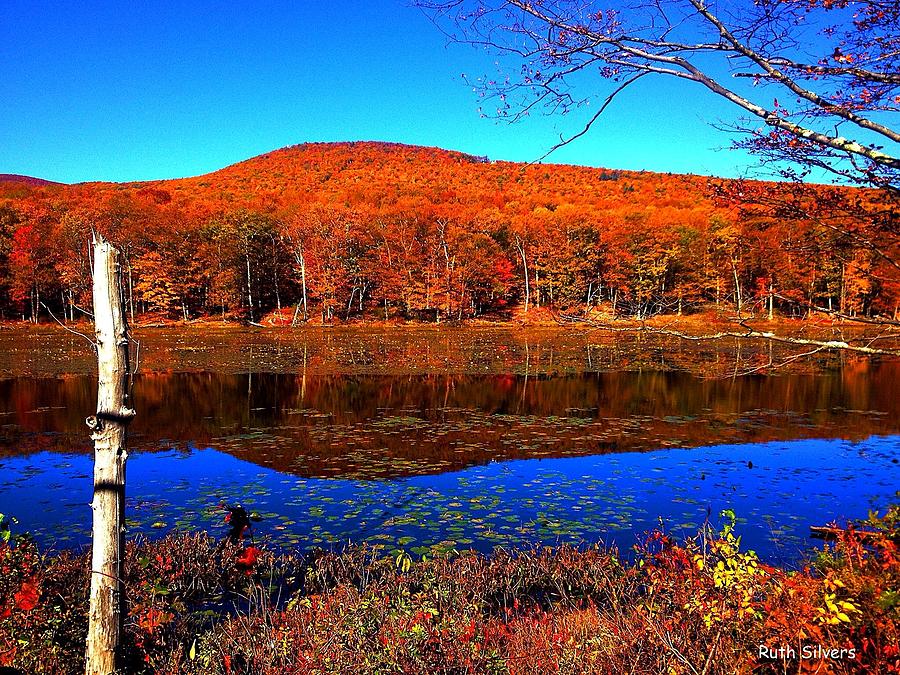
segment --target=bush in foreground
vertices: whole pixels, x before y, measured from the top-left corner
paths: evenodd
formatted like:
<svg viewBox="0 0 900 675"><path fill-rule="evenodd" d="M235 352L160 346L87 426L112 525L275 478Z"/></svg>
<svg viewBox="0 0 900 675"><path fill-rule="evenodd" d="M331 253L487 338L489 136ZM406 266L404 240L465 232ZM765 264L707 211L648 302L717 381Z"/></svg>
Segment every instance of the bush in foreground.
<svg viewBox="0 0 900 675"><path fill-rule="evenodd" d="M900 512L895 509L875 521L875 535L848 529L803 570L791 572L763 565L752 551L742 551L730 512L718 532L707 527L694 539L678 543L662 532L651 533L628 562L610 549L561 547L516 551L497 550L490 556L467 552L415 562L404 553L390 558L371 548L355 547L342 552L279 556L253 546L218 542L205 534L183 535L129 545L125 568L128 608L125 655L128 673L220 673L229 675L287 673L726 673L755 672L900 673L900 562L896 545ZM88 572L86 556L42 556L26 537L0 543L0 663L27 673L82 673Z"/></svg>

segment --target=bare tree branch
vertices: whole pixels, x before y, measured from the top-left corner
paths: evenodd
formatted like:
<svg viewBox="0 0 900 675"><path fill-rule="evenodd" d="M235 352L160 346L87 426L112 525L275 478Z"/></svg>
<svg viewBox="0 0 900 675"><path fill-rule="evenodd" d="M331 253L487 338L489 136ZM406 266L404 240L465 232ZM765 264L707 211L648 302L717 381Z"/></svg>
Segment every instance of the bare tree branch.
<svg viewBox="0 0 900 675"><path fill-rule="evenodd" d="M558 318L565 323L579 323L588 325L596 329L616 333L646 333L662 335L693 341L709 341L727 338L758 340L767 340L785 344L817 347L816 351L825 350L841 350L873 355L883 355L900 356L900 349L884 349L851 344L843 340L818 340L783 336L767 331L760 331L748 326L743 322L739 323L747 330L743 332L725 331L696 335L674 330L649 326L643 323L639 326L619 327L601 323L584 316L561 314Z"/></svg>
<svg viewBox="0 0 900 675"><path fill-rule="evenodd" d="M589 0L558 0L554 2L532 2L525 0L484 0L469 2L418 2L433 15L452 16L461 34L451 38L517 56L523 63L525 78L487 87L503 99L502 116L513 106L504 96L516 90L530 99L521 106L529 111L536 105L547 105L547 113L564 112L587 99L576 100L568 87L559 87L567 78L590 71L601 62L600 77L618 81L629 74L658 74L696 82L788 136L835 154L833 161L849 161L856 156L869 165L838 172L844 178L884 187L897 179L889 177L900 172L900 160L896 153L845 133L828 127L831 121L850 123L862 132L879 135L893 143L900 143L900 132L886 121L861 114L861 109L879 110L878 101L888 101L891 89L900 84L890 52L858 62L837 47L831 57L842 61L840 66L822 62L809 66L793 58L800 45L793 32L814 5L780 4L761 0L743 11L738 21L739 30L732 29L704 0L660 0L650 3L636 3L604 12ZM716 54L759 68L759 73L737 72L738 77L753 77L784 88L786 94L810 104L809 109L788 110L754 101L748 94L726 84L721 76L711 74L700 57ZM890 31L892 10L862 15L879 30ZM830 94L799 82L836 85ZM584 134L598 118L595 112L581 133L572 136L570 142ZM884 45L900 44L894 33L886 34ZM817 164L832 171L835 165L820 159ZM848 97L847 88L860 91L857 98Z"/></svg>
<svg viewBox="0 0 900 675"><path fill-rule="evenodd" d="M558 143L553 146L543 155L529 164L539 163L546 159L549 155L587 133L617 95L646 74L642 72L627 80L613 91L586 124L582 130L567 138L563 139Z"/></svg>

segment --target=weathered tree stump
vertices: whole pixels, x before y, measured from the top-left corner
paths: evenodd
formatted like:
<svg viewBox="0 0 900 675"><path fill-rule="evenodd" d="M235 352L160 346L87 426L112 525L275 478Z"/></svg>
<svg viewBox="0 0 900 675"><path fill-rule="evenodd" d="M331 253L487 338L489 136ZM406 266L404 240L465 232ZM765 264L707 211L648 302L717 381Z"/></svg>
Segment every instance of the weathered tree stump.
<svg viewBox="0 0 900 675"><path fill-rule="evenodd" d="M86 420L94 443L94 481L92 506L93 516L89 622L86 650L86 675L109 675L117 671L123 621L122 559L124 554L125 504L126 428L134 413L129 400L130 369L128 332L122 292L118 250L101 236L94 235L93 299L98 365L98 388L97 413Z"/></svg>

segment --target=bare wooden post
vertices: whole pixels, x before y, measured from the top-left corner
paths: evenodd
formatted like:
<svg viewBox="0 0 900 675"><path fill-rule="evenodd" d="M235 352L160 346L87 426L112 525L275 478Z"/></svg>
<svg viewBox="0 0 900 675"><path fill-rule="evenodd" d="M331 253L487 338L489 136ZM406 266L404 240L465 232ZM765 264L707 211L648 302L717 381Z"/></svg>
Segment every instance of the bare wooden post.
<svg viewBox="0 0 900 675"><path fill-rule="evenodd" d="M118 250L99 235L94 235L93 300L98 360L98 394L96 415L87 419L94 445L93 533L88 636L86 654L86 675L108 675L117 672L123 615L122 608L123 591L121 577L124 548L124 506L125 502L126 428L134 413L128 400L130 375L128 330L123 299Z"/></svg>

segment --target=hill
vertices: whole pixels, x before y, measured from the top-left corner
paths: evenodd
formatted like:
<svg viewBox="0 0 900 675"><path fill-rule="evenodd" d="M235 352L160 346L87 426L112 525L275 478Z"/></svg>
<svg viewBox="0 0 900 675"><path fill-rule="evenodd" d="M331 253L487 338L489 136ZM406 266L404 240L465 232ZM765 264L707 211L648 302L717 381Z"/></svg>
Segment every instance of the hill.
<svg viewBox="0 0 900 675"><path fill-rule="evenodd" d="M893 312L900 288L880 271L885 262L859 236L881 196L834 188L734 181L696 176L501 162L442 149L374 142L302 144L270 152L199 177L131 183L31 184L0 191L10 252L0 263L0 307L6 315L38 316L43 300L74 317L73 307L87 301L87 240L91 227L106 232L127 254L129 309L186 318L202 315L240 315L252 321L292 305L291 318L345 319L355 317L442 320L485 316L503 318L539 307L603 308L611 313L640 316L716 305L742 311L770 311L791 306L775 295L852 312Z"/></svg>
<svg viewBox="0 0 900 675"><path fill-rule="evenodd" d="M57 185L61 184L56 182L34 177L16 174L4 174L0 173L0 183L19 183L34 186Z"/></svg>
<svg viewBox="0 0 900 675"><path fill-rule="evenodd" d="M204 175L179 179L123 183L91 182L68 187L68 197L76 200L127 192L153 200L205 206L212 212L227 204L266 209L305 206L311 201L334 206L364 206L377 209L420 207L422 202L438 205L470 204L480 208L486 204L502 206L513 200L517 209L528 205L593 204L622 194L622 184L614 185L619 179L634 181L625 188L626 194L646 187L648 199L665 182L669 193L683 186L682 196L694 202L710 179L699 176L613 170L550 164L530 165L492 160L443 149L382 142L348 142L344 143L306 143L269 152ZM640 197L632 194L630 201Z"/></svg>

